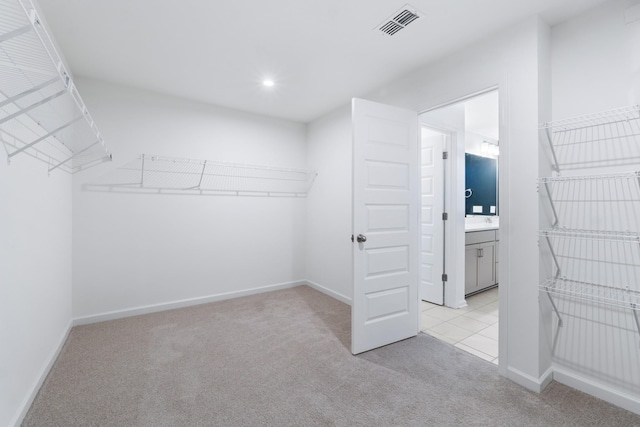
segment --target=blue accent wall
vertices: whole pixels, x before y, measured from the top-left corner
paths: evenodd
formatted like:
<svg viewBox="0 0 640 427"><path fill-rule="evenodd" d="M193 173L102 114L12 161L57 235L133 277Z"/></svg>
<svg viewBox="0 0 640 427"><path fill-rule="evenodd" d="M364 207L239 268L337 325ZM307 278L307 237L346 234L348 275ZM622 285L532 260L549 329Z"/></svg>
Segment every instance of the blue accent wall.
<svg viewBox="0 0 640 427"><path fill-rule="evenodd" d="M497 215L497 159L488 158L467 153L465 153L465 180L466 214L475 215ZM483 209L482 213L473 213L473 205L481 205ZM490 206L496 206L496 213L490 213ZM469 188L472 194L467 198Z"/></svg>

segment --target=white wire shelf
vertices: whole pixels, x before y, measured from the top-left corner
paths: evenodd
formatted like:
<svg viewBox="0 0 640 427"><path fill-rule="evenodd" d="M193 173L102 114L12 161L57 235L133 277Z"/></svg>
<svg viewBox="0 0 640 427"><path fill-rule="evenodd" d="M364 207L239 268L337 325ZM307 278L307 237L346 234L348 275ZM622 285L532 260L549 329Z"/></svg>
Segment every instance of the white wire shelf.
<svg viewBox="0 0 640 427"><path fill-rule="evenodd" d="M104 176L96 182L86 185L88 189L94 190L132 192L149 192L173 194L191 194L265 196L306 197L317 175L316 171L312 170L232 163L218 161L166 157L144 154L134 160Z"/></svg>
<svg viewBox="0 0 640 427"><path fill-rule="evenodd" d="M614 231L592 230L557 228L553 228L553 229L541 230L537 233L542 237L554 237L571 239L604 241L634 243L640 243L640 233L627 231Z"/></svg>
<svg viewBox="0 0 640 427"><path fill-rule="evenodd" d="M608 125L618 123L634 122L640 121L640 105L633 105L596 113L565 119L543 123L539 125L539 129L551 129L555 132L567 132L581 129L589 127Z"/></svg>
<svg viewBox="0 0 640 427"><path fill-rule="evenodd" d="M550 294L569 297L574 299L634 310L640 310L640 291L632 289L627 286L610 286L578 281L569 280L564 278L554 278L546 281L539 285L540 290Z"/></svg>
<svg viewBox="0 0 640 427"><path fill-rule="evenodd" d="M545 133L550 147L553 160L553 166L556 171L567 168L576 168L630 164L637 164L640 160L640 104L597 113L539 124L539 129ZM591 144L588 148L583 144Z"/></svg>
<svg viewBox="0 0 640 427"><path fill-rule="evenodd" d="M55 48L53 40L46 31L31 0L0 0L0 135L9 163L14 156L21 154L29 155L48 164L49 172L58 169L73 173L112 158L106 145L63 63L62 58Z"/></svg>
<svg viewBox="0 0 640 427"><path fill-rule="evenodd" d="M576 176L566 176L546 177L542 177L537 180L541 183L556 183L576 181L606 180L619 180L640 179L640 171L630 171L628 172L584 175Z"/></svg>

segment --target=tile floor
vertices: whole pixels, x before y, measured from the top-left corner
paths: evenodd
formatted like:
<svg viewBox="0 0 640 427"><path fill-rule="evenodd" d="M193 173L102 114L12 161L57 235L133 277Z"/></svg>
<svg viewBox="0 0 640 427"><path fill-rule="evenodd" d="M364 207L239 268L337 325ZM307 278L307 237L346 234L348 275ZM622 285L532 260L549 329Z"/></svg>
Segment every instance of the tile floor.
<svg viewBox="0 0 640 427"><path fill-rule="evenodd" d="M498 287L467 298L467 307L454 309L433 304L422 301L422 331L434 337L451 344L461 349L493 363L498 364Z"/></svg>

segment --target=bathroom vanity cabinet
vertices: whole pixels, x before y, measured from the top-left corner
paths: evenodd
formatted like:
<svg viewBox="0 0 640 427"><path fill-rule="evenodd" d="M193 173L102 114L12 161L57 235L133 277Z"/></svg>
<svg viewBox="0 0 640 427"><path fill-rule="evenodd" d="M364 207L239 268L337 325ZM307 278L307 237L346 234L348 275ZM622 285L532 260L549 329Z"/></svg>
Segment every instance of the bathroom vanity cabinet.
<svg viewBox="0 0 640 427"><path fill-rule="evenodd" d="M472 231L465 233L465 295L475 293L490 287L495 286L498 282L497 268L498 258L498 230L493 229L491 230Z"/></svg>

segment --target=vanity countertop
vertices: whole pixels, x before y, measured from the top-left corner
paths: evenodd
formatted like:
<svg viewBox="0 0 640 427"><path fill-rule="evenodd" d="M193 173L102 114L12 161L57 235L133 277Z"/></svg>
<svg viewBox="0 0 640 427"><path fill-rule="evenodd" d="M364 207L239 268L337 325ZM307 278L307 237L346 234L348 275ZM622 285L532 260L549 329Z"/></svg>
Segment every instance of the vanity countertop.
<svg viewBox="0 0 640 427"><path fill-rule="evenodd" d="M490 230L496 230L500 227L496 224L468 224L466 225L465 226L465 232L472 232Z"/></svg>

